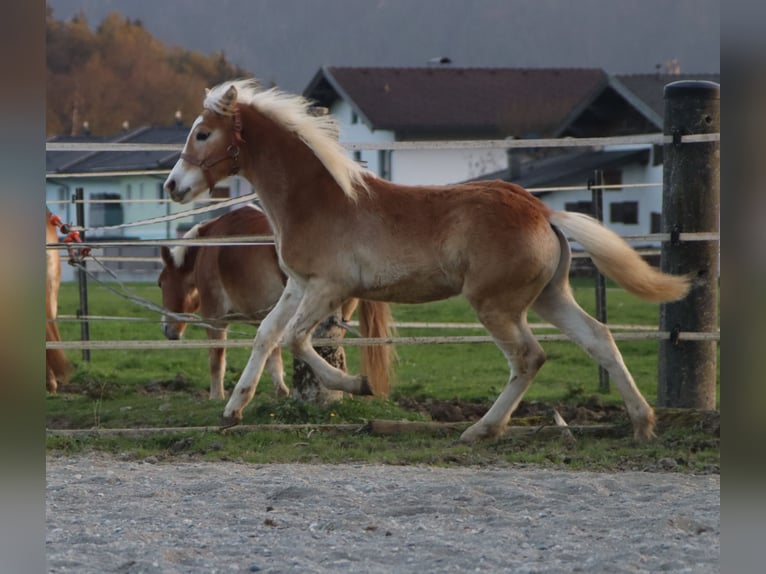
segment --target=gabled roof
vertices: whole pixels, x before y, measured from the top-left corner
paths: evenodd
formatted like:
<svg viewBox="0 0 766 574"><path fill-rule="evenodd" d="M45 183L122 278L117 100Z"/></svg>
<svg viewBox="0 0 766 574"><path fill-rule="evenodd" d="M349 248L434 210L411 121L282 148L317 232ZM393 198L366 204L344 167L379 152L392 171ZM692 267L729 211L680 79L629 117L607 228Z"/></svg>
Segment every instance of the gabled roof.
<svg viewBox="0 0 766 574"><path fill-rule="evenodd" d="M90 152L46 151L46 170L48 174L65 173L89 173L170 169L178 159L180 151L110 151ZM53 142L76 143L80 142L176 144L181 146L185 143L189 130L188 126L146 126L109 138L95 138L86 136L53 138L47 141Z"/></svg>
<svg viewBox="0 0 766 574"><path fill-rule="evenodd" d="M658 130L662 130L664 122L664 87L668 84L676 81L695 80L712 81L720 84L720 74L658 74L649 74L618 75L611 78L611 85L618 92L655 125Z"/></svg>
<svg viewBox="0 0 766 574"><path fill-rule="evenodd" d="M81 151L77 152L71 151L66 152L46 152L46 169L47 173L68 171L68 166L82 160L93 152ZM47 139L47 143L104 143L109 141L108 139L86 135L80 135L76 136L55 136Z"/></svg>
<svg viewBox="0 0 766 574"><path fill-rule="evenodd" d="M631 150L591 151L579 151L557 155L524 163L520 167L520 174L512 176L509 168L495 172L486 174L475 180L483 180L501 179L512 182L527 188L562 185L569 185L583 183L592 175L594 170L615 168L634 163L643 163L649 160L650 153L648 149Z"/></svg>
<svg viewBox="0 0 766 574"><path fill-rule="evenodd" d="M322 67L304 91L305 96L328 108L340 97L349 103L362 121L372 129L393 130L400 139L457 135L480 138L529 137L554 137L562 133L575 112L583 108L607 86L608 78L604 70L545 68L537 69L428 67L424 68Z"/></svg>

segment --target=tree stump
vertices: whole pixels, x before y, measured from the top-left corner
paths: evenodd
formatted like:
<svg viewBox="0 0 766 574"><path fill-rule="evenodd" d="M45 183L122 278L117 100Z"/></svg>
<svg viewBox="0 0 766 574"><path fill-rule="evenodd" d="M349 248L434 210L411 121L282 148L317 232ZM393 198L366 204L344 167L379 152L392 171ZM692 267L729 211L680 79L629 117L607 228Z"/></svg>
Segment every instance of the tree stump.
<svg viewBox="0 0 766 574"><path fill-rule="evenodd" d="M321 385L311 369L306 363L298 359L294 359L293 366L294 371L293 378L294 396L300 400L320 405L325 405L340 400L344 393L340 391L330 390ZM312 337L319 338L336 339L340 342L346 332L344 328L340 326L341 316L340 308L317 326ZM316 351L330 364L342 370L347 371L345 351L341 345L335 346L315 347Z"/></svg>

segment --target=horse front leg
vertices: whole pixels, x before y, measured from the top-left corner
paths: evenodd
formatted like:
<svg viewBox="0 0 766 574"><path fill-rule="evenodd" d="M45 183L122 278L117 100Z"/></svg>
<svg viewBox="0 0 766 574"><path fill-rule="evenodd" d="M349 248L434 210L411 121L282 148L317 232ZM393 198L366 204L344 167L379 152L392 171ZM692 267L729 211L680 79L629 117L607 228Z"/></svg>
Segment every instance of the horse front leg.
<svg viewBox="0 0 766 574"><path fill-rule="evenodd" d="M283 333L288 322L295 312L302 298L302 289L290 278L278 302L261 323L254 340L253 349L246 365L224 409L222 420L222 427L237 425L242 419L242 411L253 398L267 359L278 346Z"/></svg>
<svg viewBox="0 0 766 574"><path fill-rule="evenodd" d="M302 299L293 317L286 328L285 339L285 345L291 349L295 357L307 363L321 384L328 389L342 391L360 395L372 395L373 391L366 376L361 375L352 376L329 364L311 345L311 335L317 325L340 306L343 298L338 296L331 287L314 282L307 285Z"/></svg>

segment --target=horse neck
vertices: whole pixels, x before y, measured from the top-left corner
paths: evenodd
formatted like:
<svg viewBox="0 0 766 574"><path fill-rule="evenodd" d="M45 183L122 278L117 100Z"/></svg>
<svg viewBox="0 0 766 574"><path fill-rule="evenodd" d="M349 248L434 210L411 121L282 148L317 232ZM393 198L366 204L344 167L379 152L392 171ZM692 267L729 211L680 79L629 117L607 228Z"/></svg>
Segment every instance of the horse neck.
<svg viewBox="0 0 766 574"><path fill-rule="evenodd" d="M279 233L284 222L315 217L327 209L337 210L349 202L343 192L323 164L302 140L272 119L251 108L243 106L242 112L243 136L248 153L242 159L242 174L257 190L264 208L275 227L275 233Z"/></svg>

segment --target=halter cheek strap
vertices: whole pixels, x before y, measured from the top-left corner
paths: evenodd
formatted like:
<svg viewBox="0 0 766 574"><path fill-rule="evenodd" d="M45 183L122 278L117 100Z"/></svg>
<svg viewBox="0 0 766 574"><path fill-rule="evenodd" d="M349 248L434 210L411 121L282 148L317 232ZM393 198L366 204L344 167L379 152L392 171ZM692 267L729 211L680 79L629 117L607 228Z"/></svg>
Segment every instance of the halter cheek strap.
<svg viewBox="0 0 766 574"><path fill-rule="evenodd" d="M239 164L240 144L245 141L242 137L242 123L238 105L234 110L233 119L233 129L231 142L227 147L224 154L217 157L201 159L193 155L186 153L181 153L180 158L189 163L200 168L206 180L211 191L216 183L210 170L214 166L223 161L232 160L232 166L229 175L235 175L239 172L240 166Z"/></svg>

